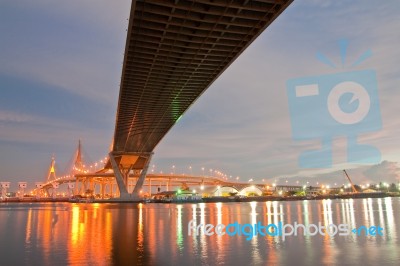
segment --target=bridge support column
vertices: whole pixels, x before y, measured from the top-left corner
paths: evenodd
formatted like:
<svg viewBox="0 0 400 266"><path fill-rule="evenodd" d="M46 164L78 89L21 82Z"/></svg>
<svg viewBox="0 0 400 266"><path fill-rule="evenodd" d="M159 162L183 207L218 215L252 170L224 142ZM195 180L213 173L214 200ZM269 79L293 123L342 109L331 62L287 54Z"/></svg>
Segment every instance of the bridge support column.
<svg viewBox="0 0 400 266"><path fill-rule="evenodd" d="M88 183L88 179L86 176L83 181L83 186L82 187L83 191L80 193L85 194L86 194L86 192L88 188L87 189L88 185L87 187Z"/></svg>
<svg viewBox="0 0 400 266"><path fill-rule="evenodd" d="M105 192L106 184L103 180L101 183L100 192L101 198L104 199L105 197Z"/></svg>
<svg viewBox="0 0 400 266"><path fill-rule="evenodd" d="M142 189L145 177L146 177L147 171L152 157L152 153L150 154L149 154L143 168L141 172L132 194L133 199L139 199L140 197L140 192Z"/></svg>
<svg viewBox="0 0 400 266"><path fill-rule="evenodd" d="M74 195L78 195L79 193L79 181L78 180L80 179L76 178L75 180L75 184Z"/></svg>
<svg viewBox="0 0 400 266"><path fill-rule="evenodd" d="M110 182L109 186L110 194L111 195L110 198L113 198L114 197L113 186L114 186L113 182Z"/></svg>
<svg viewBox="0 0 400 266"><path fill-rule="evenodd" d="M46 193L47 197L51 197L50 190L51 189L47 188L45 190L45 195Z"/></svg>
<svg viewBox="0 0 400 266"><path fill-rule="evenodd" d="M109 156L110 160L111 166L113 170L120 194L120 200L131 200L135 201L140 199L140 192L142 188L147 171L153 153L126 153L110 152ZM130 194L128 190L129 184L129 175L132 170L141 170L141 172L132 194Z"/></svg>
<svg viewBox="0 0 400 266"><path fill-rule="evenodd" d="M151 179L149 179L149 185L148 183L149 191L149 195L151 199L152 194L152 190Z"/></svg>
<svg viewBox="0 0 400 266"><path fill-rule="evenodd" d="M124 177L122 174L121 170L118 165L113 154L111 153L110 152L109 156L111 164L112 167L114 172L116 181L119 189L121 199L129 199L129 194L127 190L126 184L124 182Z"/></svg>

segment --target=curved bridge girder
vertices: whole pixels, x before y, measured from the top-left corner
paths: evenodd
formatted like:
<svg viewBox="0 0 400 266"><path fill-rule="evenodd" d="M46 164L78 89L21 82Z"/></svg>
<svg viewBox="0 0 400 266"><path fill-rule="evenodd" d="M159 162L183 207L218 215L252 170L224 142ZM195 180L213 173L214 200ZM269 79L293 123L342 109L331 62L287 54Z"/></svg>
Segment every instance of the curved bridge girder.
<svg viewBox="0 0 400 266"><path fill-rule="evenodd" d="M146 161L141 169L144 178L150 158L145 155L152 153L156 146L190 106L229 66L290 4L292 0L177 0L132 0L124 59L112 152L110 154L111 165L115 173L122 197L129 198L124 180L136 163L123 166L117 162L118 156L135 152L139 157L145 157ZM135 196L141 188L142 180L134 191Z"/></svg>
<svg viewBox="0 0 400 266"><path fill-rule="evenodd" d="M147 153L152 152L159 142L189 107L229 66L290 4L293 0L230 0L217 0L213 1L201 0L190 1L186 0L138 0L132 2L122 74L117 116L113 146L113 152L124 152Z"/></svg>

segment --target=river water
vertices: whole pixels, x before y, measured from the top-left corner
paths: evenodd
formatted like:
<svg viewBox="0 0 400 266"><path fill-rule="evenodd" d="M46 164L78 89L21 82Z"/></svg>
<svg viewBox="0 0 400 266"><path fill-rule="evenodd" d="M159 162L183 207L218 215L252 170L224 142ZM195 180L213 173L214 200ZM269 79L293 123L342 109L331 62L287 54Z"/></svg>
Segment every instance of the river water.
<svg viewBox="0 0 400 266"><path fill-rule="evenodd" d="M0 265L400 265L400 198L380 198L374 199L295 201L226 203L168 204L138 204L36 203L0 203ZM383 228L382 235L366 235L362 229L359 236L355 233L331 236L327 233L312 236L300 233L296 236L287 236L283 241L282 236L256 235L249 241L246 235L204 235L188 235L188 224L192 219L194 226L201 224L255 224L259 222L264 225L301 223L307 225L349 224L349 228L377 226Z"/></svg>

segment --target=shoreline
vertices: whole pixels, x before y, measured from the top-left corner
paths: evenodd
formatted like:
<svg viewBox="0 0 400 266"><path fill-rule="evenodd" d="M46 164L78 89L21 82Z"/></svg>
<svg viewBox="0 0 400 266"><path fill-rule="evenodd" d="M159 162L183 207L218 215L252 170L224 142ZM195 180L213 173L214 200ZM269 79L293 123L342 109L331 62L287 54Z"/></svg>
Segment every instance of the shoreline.
<svg viewBox="0 0 400 266"><path fill-rule="evenodd" d="M0 204L5 203L55 203L60 202L67 203L142 203L146 204L151 203L159 203L164 204L173 203L177 204L188 203L215 203L222 202L220 203L233 202L256 202L279 201L290 201L313 200L342 199L378 198L395 197L400 197L399 193L378 192L376 193L360 193L336 195L322 195L310 197L311 196L265 196L243 197L215 197L203 198L200 200L151 200L139 200L113 199L98 199L78 201L72 200L69 198L10 198L1 200Z"/></svg>

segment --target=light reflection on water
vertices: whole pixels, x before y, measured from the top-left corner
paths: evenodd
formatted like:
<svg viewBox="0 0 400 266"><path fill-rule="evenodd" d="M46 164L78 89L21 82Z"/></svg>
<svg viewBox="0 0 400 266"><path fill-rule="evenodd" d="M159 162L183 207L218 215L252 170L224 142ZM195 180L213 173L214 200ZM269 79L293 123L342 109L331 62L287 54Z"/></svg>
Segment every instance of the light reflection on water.
<svg viewBox="0 0 400 266"><path fill-rule="evenodd" d="M398 234L400 223L400 198L383 198L381 199L357 199L309 201L275 202L173 204L74 204L64 203L0 204L0 265L159 265L350 265L399 265L400 255L400 238ZM257 236L246 242L245 236L212 235L188 236L188 224L191 219L196 225L201 224L257 223L268 224L288 223L319 224L324 225L346 223L353 227L378 225L384 228L383 236L369 236L352 234L348 236L305 236L301 234L288 237L283 241L281 237Z"/></svg>

